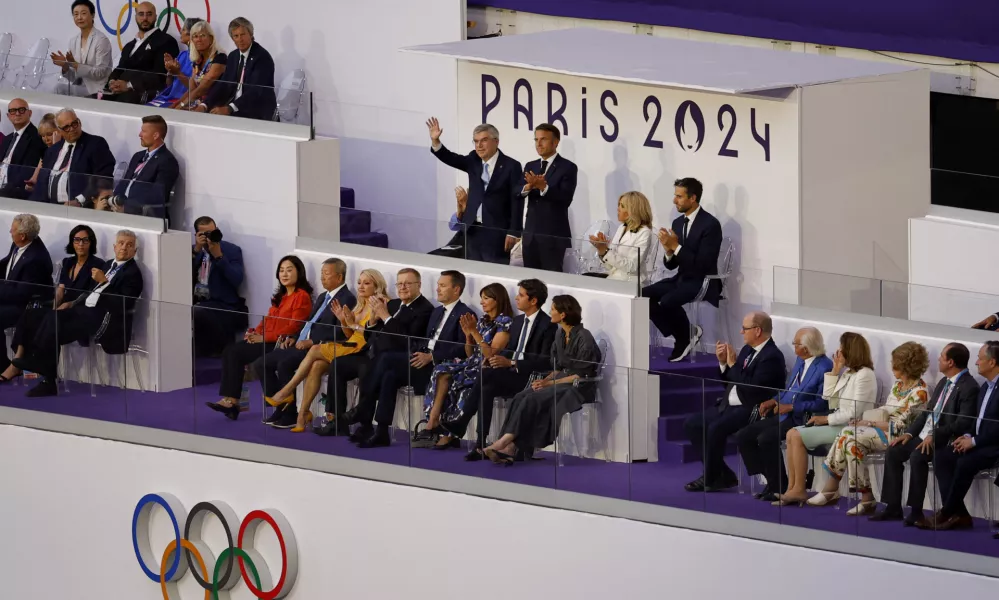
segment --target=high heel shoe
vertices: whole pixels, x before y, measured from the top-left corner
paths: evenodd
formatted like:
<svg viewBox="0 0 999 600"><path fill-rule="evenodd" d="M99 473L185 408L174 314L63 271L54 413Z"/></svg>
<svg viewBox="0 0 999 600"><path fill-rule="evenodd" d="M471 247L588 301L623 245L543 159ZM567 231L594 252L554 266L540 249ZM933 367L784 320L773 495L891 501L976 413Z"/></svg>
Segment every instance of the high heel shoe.
<svg viewBox="0 0 999 600"><path fill-rule="evenodd" d="M273 398L265 396L264 401L268 404L273 407L279 407L285 404L291 403L294 399L294 396L289 396L281 400L274 400Z"/></svg>
<svg viewBox="0 0 999 600"><path fill-rule="evenodd" d="M849 516L860 516L872 514L876 511L877 502L872 500L873 501L862 501L845 513Z"/></svg>
<svg viewBox="0 0 999 600"><path fill-rule="evenodd" d="M301 433L307 430L307 425L303 426L297 425L290 430L293 433ZM304 423L309 424L313 419L313 414L309 410L305 416Z"/></svg>
<svg viewBox="0 0 999 600"><path fill-rule="evenodd" d="M809 506L825 506L836 503L841 497L839 491L833 492L820 492L806 501Z"/></svg>
<svg viewBox="0 0 999 600"><path fill-rule="evenodd" d="M771 503L772 506L784 506L797 505L802 508L809 498L791 497L786 494L783 494L778 497L777 501Z"/></svg>

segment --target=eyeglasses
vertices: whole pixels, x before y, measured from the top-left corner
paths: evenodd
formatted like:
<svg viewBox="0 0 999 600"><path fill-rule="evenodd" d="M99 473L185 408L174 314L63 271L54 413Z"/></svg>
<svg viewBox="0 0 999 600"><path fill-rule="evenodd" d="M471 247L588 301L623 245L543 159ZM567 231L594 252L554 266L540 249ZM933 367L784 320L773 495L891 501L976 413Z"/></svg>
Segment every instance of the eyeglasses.
<svg viewBox="0 0 999 600"><path fill-rule="evenodd" d="M79 244L90 243L90 241L89 237L75 237L71 239L74 244Z"/></svg>
<svg viewBox="0 0 999 600"><path fill-rule="evenodd" d="M419 285L420 282L398 282L394 285L398 288L404 288L408 286L415 285Z"/></svg>
<svg viewBox="0 0 999 600"><path fill-rule="evenodd" d="M10 115L23 115L28 111L28 107L18 107L16 108L9 108L7 112L9 116Z"/></svg>
<svg viewBox="0 0 999 600"><path fill-rule="evenodd" d="M741 327L741 332L744 333L749 331L760 327L759 325L753 325L748 327L744 326Z"/></svg>
<svg viewBox="0 0 999 600"><path fill-rule="evenodd" d="M65 126L58 127L61 131L65 132L69 132L81 125L79 118L74 120Z"/></svg>

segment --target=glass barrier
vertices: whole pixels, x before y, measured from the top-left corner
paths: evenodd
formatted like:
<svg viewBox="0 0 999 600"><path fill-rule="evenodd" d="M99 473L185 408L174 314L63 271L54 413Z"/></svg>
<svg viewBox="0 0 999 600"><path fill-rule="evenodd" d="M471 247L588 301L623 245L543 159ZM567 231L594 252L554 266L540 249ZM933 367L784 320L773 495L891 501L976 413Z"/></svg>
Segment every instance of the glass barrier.
<svg viewBox="0 0 999 600"><path fill-rule="evenodd" d="M931 168L931 204L994 213L999 211L993 199L999 195L999 176L959 169ZM982 164L983 170L990 170L992 165ZM934 163L939 158L934 156Z"/></svg>

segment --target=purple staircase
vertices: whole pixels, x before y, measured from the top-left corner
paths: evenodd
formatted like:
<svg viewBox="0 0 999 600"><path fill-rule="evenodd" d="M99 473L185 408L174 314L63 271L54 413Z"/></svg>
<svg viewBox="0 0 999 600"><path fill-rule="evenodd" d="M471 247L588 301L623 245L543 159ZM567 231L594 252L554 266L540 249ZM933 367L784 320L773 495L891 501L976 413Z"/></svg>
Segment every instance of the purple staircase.
<svg viewBox="0 0 999 600"><path fill-rule="evenodd" d="M383 233L371 231L371 213L363 210L356 210L355 205L355 194L353 189L340 187L340 238L341 242L377 247L388 248L388 237Z"/></svg>
<svg viewBox="0 0 999 600"><path fill-rule="evenodd" d="M705 407L713 407L716 399L724 395L724 386L717 382L719 377L717 361L712 354L699 354L695 359L671 364L667 359L671 349L650 348L650 370L659 374L660 386L660 414L658 422L658 437L659 461L673 466L701 460L700 454L688 441L682 425L688 416L702 412ZM734 454L736 450L734 442L730 442L726 449L726 454Z"/></svg>

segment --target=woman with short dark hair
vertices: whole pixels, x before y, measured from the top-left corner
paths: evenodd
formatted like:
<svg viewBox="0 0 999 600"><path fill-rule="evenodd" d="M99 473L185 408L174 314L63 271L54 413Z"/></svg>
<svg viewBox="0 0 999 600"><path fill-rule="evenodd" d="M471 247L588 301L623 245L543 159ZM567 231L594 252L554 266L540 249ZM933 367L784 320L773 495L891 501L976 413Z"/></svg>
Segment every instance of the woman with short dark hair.
<svg viewBox="0 0 999 600"><path fill-rule="evenodd" d="M70 82L70 95L74 86L82 86L86 91L86 95L96 94L102 90L112 69L112 49L110 39L94 26L96 8L92 0L74 0L71 6L74 23L81 32L71 39L66 53L54 52L50 56L54 64L62 69L63 76Z"/></svg>

